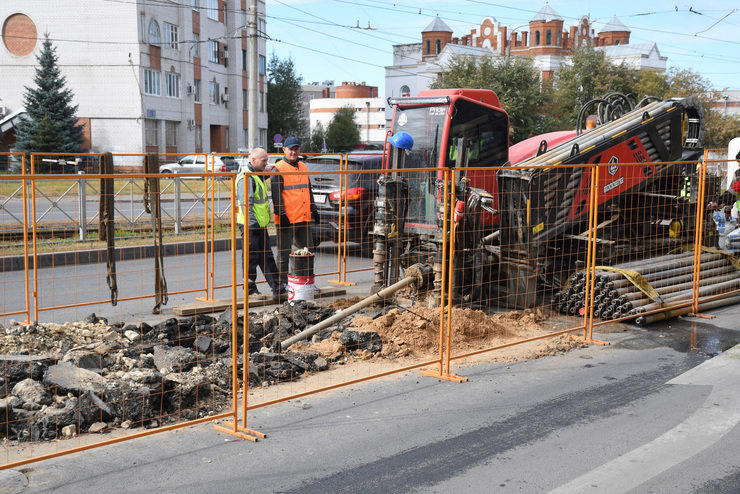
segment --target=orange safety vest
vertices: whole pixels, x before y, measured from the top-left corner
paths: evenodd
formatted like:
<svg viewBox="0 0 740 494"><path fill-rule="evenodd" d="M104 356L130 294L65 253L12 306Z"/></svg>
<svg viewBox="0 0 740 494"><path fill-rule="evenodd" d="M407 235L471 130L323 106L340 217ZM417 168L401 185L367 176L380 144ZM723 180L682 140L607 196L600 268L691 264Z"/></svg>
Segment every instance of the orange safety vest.
<svg viewBox="0 0 740 494"><path fill-rule="evenodd" d="M274 165L281 173L283 183L282 194L283 207L290 223L311 222L311 201L308 175L288 174L283 174L283 172L294 172L298 171L307 172L307 166L299 160L297 169L285 161L281 160ZM275 214L275 223L279 225L279 216Z"/></svg>

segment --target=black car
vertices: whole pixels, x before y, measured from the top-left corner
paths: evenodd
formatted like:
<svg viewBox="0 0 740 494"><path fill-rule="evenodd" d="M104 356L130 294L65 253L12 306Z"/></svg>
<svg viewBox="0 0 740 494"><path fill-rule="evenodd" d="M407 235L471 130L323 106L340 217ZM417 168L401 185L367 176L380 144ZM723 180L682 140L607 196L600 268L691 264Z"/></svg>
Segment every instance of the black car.
<svg viewBox="0 0 740 494"><path fill-rule="evenodd" d="M346 213L343 209L342 224L346 214L347 240L360 244L364 253L372 252L373 204L378 188L377 181L382 167L383 153L347 153L347 168L349 172L361 170L377 170L377 173L347 173L347 186L340 189L340 175L336 173L310 176L314 200L319 216L313 227L313 236L314 246L325 240L338 242L340 227L339 223L340 203L344 206L346 190ZM343 155L331 155L309 156L304 161L310 171L324 171L339 172Z"/></svg>

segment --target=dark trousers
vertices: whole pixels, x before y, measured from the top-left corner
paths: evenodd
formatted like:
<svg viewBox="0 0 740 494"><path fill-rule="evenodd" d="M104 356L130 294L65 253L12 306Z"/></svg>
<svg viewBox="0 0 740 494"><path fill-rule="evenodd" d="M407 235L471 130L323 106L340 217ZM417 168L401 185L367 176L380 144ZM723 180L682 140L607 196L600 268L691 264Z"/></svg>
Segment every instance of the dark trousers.
<svg viewBox="0 0 740 494"><path fill-rule="evenodd" d="M292 252L292 246L295 245L297 249L307 247L312 250L311 239L311 222L302 222L298 223L285 225L277 225L280 281L283 284L287 284L287 279L289 267L289 256Z"/></svg>
<svg viewBox="0 0 740 494"><path fill-rule="evenodd" d="M256 281L257 275L257 267L259 266L262 271L274 295L280 291L280 283L277 268L270 245L268 232L266 228L253 227L249 229L249 246L248 293L257 291ZM242 235L242 241L244 246L245 234L243 225L239 225L240 231ZM244 257L242 254L242 272L244 272Z"/></svg>

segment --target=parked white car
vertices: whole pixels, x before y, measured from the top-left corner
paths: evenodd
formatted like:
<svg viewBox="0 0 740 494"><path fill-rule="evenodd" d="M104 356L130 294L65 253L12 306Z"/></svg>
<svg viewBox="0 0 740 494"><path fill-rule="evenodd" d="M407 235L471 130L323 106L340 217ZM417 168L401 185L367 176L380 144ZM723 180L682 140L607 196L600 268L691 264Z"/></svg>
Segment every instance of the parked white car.
<svg viewBox="0 0 740 494"><path fill-rule="evenodd" d="M160 173L204 173L206 169L205 155L189 155L182 158L178 161L174 163L169 163L159 166ZM214 157L213 171L218 172L231 172L236 173L239 166L233 156L227 156L219 155ZM211 158L209 156L209 172L210 170L210 162Z"/></svg>

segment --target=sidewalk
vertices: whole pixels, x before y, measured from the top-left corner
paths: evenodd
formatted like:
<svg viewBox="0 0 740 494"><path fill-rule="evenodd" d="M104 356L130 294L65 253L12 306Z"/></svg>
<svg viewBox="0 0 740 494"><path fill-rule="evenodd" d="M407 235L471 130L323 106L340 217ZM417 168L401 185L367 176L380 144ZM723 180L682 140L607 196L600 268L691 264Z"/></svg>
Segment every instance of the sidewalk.
<svg viewBox="0 0 740 494"><path fill-rule="evenodd" d="M43 253L37 255L39 268L99 263L107 263L107 249L96 249ZM203 253L205 249L203 240L163 244L164 256L174 256ZM134 260L154 257L154 245L141 245L137 246L116 247L116 261ZM0 257L0 272L6 272L24 269L24 255ZM216 252L230 250L231 239L215 239L212 249ZM277 237L271 234L270 239L271 246L277 245ZM242 242L239 236L236 241L236 249L242 249ZM33 255L28 256L29 269L33 268Z"/></svg>

